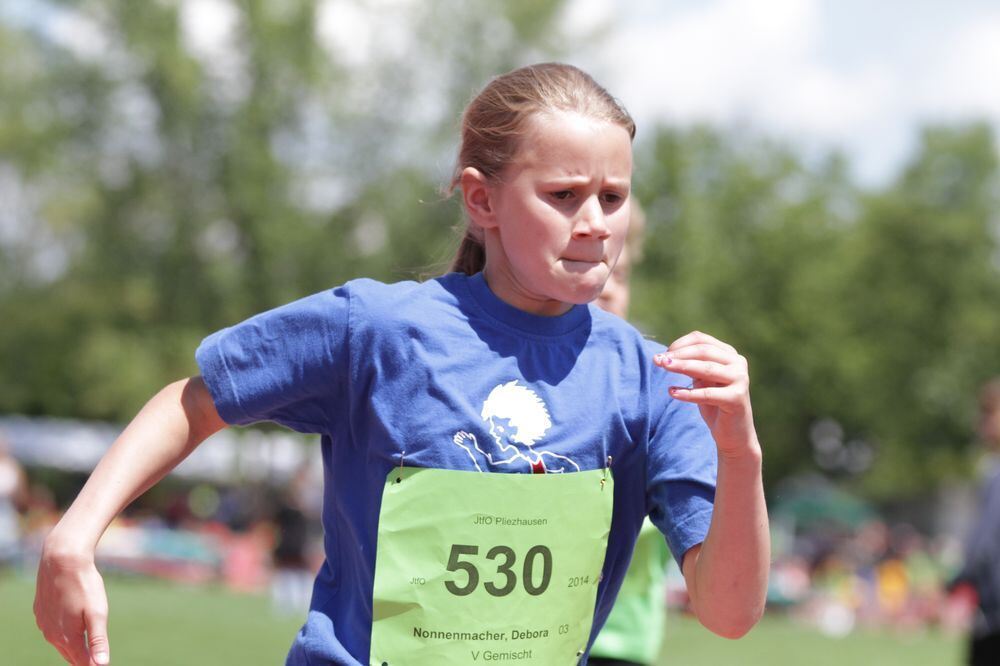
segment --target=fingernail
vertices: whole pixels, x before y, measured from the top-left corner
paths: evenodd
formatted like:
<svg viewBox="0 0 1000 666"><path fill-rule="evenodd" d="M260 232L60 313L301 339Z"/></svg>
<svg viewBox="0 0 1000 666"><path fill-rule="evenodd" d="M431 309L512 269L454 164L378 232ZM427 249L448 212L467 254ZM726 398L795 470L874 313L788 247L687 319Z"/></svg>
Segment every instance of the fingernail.
<svg viewBox="0 0 1000 666"><path fill-rule="evenodd" d="M104 665L109 663L109 655L103 652L95 653L93 657L95 662L98 664Z"/></svg>

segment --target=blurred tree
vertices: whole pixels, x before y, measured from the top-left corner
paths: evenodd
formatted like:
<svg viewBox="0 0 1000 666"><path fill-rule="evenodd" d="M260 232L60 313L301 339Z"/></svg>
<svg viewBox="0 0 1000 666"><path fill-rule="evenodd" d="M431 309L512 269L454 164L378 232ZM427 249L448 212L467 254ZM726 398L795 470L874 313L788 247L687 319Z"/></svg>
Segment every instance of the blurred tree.
<svg viewBox="0 0 1000 666"><path fill-rule="evenodd" d="M561 1L494 3L445 0L423 3L290 0L284 2L207 0L146 5L120 0L40 3L32 21L6 24L0 12L0 82L0 187L25 199L0 226L18 231L0 236L0 307L6 325L0 333L0 409L4 411L126 420L164 382L194 372L193 351L202 335L261 310L360 275L389 279L412 277L446 255L458 209L439 195L454 148L457 110L486 76L558 49Z"/></svg>
<svg viewBox="0 0 1000 666"><path fill-rule="evenodd" d="M74 254L85 242L85 231L74 216L95 206L91 174L78 157L93 148L93 139L103 122L103 105L110 88L100 69L41 38L33 26L19 29L0 23L0 322L0 410L73 414L75 406L71 395L48 392L50 388L72 382L73 369L66 359L74 350L73 340L88 300L100 305L100 293L87 293L72 283L58 284L75 259Z"/></svg>
<svg viewBox="0 0 1000 666"><path fill-rule="evenodd" d="M835 377L838 337L846 324L838 317L835 297L842 274L842 247L855 210L856 195L846 176L843 160L833 157L810 172L790 150L770 142L728 135L703 127L683 131L661 128L638 157L637 193L647 205L649 222L645 257L637 271L633 311L638 321L666 344L687 331L699 329L732 343L750 360L756 418L766 450L769 481L813 464L807 436L811 423L821 416L841 413Z"/></svg>
<svg viewBox="0 0 1000 666"><path fill-rule="evenodd" d="M203 335L258 311L361 275L394 281L436 271L447 261L459 216L457 202L443 197L457 141L457 111L489 76L526 62L554 58L565 51L564 2L289 0L193 0L139 4L121 0L40 2L27 19L0 14L0 411L125 420L159 385L195 371L191 353ZM734 343L751 361L757 419L767 452L767 482L824 464L831 474L851 473L871 495L911 492L959 468L971 437L972 388L1000 366L1000 256L997 225L998 172L995 139L985 126L927 129L919 152L894 183L878 192L861 192L838 154L810 163L781 143L708 128L640 128L635 186L650 218L645 262L638 267L633 312L645 330L666 342L695 327Z"/></svg>
<svg viewBox="0 0 1000 666"><path fill-rule="evenodd" d="M638 268L633 311L646 330L667 342L690 329L703 329L733 343L751 360L755 413L766 450L769 482L822 463L832 473L852 473L866 492L875 497L918 492L961 470L966 446L971 438L975 386L1000 366L1000 270L997 219L998 174L995 141L986 126L926 130L921 151L896 183L878 194L862 194L848 179L843 160L835 155L811 168L782 146L701 128L680 131L661 128L638 155L637 195L647 204L650 219L645 261Z"/></svg>
<svg viewBox="0 0 1000 666"><path fill-rule="evenodd" d="M848 338L858 353L844 368L844 380L858 392L850 405L855 417L878 443L879 456L869 482L871 492L918 492L961 469L973 434L976 387L1000 369L1000 229L996 215L1000 201L1000 175L995 138L987 125L966 127L928 129L923 133L920 150L893 186L865 200L864 213L843 257L846 269L841 298L845 318L852 323Z"/></svg>

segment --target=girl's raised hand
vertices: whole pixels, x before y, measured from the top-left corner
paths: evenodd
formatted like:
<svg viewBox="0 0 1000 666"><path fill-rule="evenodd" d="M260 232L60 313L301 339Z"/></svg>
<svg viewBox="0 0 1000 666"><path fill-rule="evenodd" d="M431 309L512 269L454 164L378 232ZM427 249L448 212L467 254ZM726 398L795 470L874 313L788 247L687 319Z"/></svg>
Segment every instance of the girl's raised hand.
<svg viewBox="0 0 1000 666"><path fill-rule="evenodd" d="M107 633L108 602L102 578L91 557L52 553L43 549L38 575L34 612L37 624L44 636L60 653L66 661L74 666L102 666L110 661Z"/></svg>
<svg viewBox="0 0 1000 666"><path fill-rule="evenodd" d="M674 398L697 405L716 442L720 457L736 459L747 455L760 456L760 450L754 426L749 391L748 361L730 345L707 334L696 331L683 336L672 343L666 352L655 355L654 362L661 367L693 379L691 386L672 386L669 390Z"/></svg>

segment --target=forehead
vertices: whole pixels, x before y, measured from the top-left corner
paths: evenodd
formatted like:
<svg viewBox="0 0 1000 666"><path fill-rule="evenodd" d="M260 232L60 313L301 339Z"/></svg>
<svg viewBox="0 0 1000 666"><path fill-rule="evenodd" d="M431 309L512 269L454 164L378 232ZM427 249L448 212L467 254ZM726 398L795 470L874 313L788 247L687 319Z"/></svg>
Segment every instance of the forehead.
<svg viewBox="0 0 1000 666"><path fill-rule="evenodd" d="M627 182L631 179L632 161L631 139L626 129L609 121L570 111L548 111L534 114L527 121L513 165L518 171L527 171L539 176L562 177L584 176Z"/></svg>

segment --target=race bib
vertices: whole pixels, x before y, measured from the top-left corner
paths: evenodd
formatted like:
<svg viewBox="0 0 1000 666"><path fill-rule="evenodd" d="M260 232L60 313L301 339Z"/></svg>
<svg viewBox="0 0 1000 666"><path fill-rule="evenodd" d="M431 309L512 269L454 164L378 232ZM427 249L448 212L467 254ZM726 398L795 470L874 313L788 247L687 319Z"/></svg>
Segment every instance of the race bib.
<svg viewBox="0 0 1000 666"><path fill-rule="evenodd" d="M497 662L546 665L576 664L584 652L591 630L597 589L603 565L613 506L613 483L610 469L566 474L503 474L399 467L389 474L383 494L378 533L370 661L374 666L405 666L415 664L487 664Z"/></svg>

